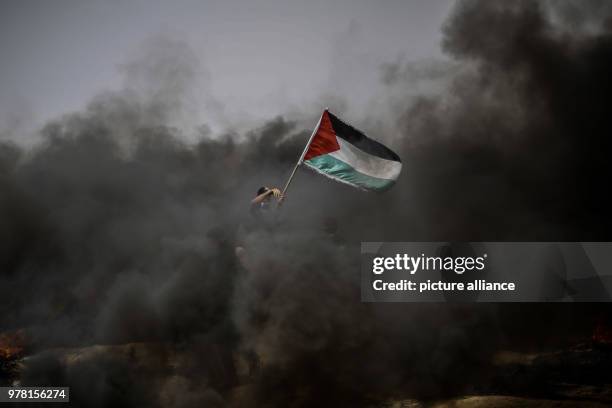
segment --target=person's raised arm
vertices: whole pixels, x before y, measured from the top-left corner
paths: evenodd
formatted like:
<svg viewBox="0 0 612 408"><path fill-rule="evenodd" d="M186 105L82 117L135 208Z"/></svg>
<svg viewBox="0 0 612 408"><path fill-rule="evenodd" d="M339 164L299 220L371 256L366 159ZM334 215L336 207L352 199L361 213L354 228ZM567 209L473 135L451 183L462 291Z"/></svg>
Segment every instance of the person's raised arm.
<svg viewBox="0 0 612 408"><path fill-rule="evenodd" d="M280 199L281 195L281 191L277 188L271 188L273 189L268 189L264 192L255 197L251 202L251 205L254 205L262 203L269 195L273 195L275 198Z"/></svg>

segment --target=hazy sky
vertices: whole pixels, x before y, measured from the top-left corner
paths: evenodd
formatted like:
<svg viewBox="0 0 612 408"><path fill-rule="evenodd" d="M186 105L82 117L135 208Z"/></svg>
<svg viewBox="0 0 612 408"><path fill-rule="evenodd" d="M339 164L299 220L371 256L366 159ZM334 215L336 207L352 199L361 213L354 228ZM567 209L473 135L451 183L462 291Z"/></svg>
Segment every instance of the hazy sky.
<svg viewBox="0 0 612 408"><path fill-rule="evenodd" d="M201 61L201 76L213 98L223 106L225 114L258 119L298 109L303 105L325 104L321 95L335 95L359 107L375 96L380 79L380 64L398 59L415 60L439 56L440 28L451 6L448 0L429 1L303 0L189 0L173 1L127 0L88 1L78 0L1 0L0 5L0 129L37 125L59 114L80 109L95 94L104 90L120 89L123 85L121 65L129 61L146 39L158 35L167 35L186 41ZM202 121L214 122L214 118L202 117Z"/></svg>

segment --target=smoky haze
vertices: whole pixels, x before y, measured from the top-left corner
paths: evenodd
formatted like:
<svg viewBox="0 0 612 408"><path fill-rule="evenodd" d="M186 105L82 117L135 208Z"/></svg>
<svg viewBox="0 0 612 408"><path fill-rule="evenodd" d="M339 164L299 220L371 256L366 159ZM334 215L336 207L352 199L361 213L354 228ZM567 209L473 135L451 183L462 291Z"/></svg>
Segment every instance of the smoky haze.
<svg viewBox="0 0 612 408"><path fill-rule="evenodd" d="M119 88L124 75L122 67L139 49L137 44L159 35L177 37L189 44L192 52L200 61L200 67L191 66L197 75L189 82L192 94L189 103L190 112L185 109L181 120L174 123L184 129L203 123L216 130L231 128L243 131L261 124L275 115L307 110L319 110L323 93L327 102L351 101L349 108L360 116L379 89L377 68L381 61L395 59L398 53L409 59L439 56L440 25L451 6L451 0L413 1L386 0L384 8L366 0L313 0L308 2L273 0L206 0L202 1L180 0L170 3L160 0L94 1L57 0L52 3L38 0L3 1L0 16L0 89L0 138L17 138L22 142L29 142L37 136L27 133L61 114L79 110L93 95L105 90Z"/></svg>
<svg viewBox="0 0 612 408"><path fill-rule="evenodd" d="M608 240L610 202L605 191L610 178L608 98L612 65L612 12L605 2L521 2L458 1L443 25L443 49L449 61L381 62L381 84L389 90L385 103L373 106L368 118L345 117L342 105L335 112L397 151L405 166L396 187L381 195L363 193L300 170L283 208L283 222L276 232L242 230L239 225L248 223L248 202L260 186L282 184L310 134L305 121L316 117L318 110L281 115L244 133L213 134L203 123L194 143L187 143L176 123L189 108L190 83L199 67L188 44L163 36L150 39L125 67L126 88L96 95L83 109L48 122L41 132L42 142L26 149L9 142L0 143L0 330L26 329L35 354L24 361L23 384L65 384L71 386L71 397L81 406L219 406L237 404L231 381L216 383L206 368L208 359L237 355L256 356L261 365L242 404L277 406L365 405L398 396L433 398L473 391L489 379L491 354L505 347L533 347L573 339L591 322L593 306L565 306L554 309L541 305L407 305L361 304L359 297L359 241ZM161 368L134 375L125 361L103 354L92 360L69 364L48 350L66 347L135 343L169 344L191 362L187 372L174 372L164 353L152 351ZM416 83L432 82L425 93L415 94ZM174 392L186 397L171 403L163 399ZM246 249L239 262L234 249L238 244ZM542 315L551 323L542 329Z"/></svg>

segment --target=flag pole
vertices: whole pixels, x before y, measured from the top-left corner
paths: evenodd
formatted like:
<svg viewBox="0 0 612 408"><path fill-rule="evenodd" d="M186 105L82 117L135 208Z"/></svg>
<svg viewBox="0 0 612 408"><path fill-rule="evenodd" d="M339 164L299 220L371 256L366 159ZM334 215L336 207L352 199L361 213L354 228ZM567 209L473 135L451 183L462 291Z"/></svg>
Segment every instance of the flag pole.
<svg viewBox="0 0 612 408"><path fill-rule="evenodd" d="M293 169L282 191L282 196L284 196L298 168L303 162L303 160L311 143L319 128L323 115L329 108L325 108L318 121L301 155Z"/></svg>

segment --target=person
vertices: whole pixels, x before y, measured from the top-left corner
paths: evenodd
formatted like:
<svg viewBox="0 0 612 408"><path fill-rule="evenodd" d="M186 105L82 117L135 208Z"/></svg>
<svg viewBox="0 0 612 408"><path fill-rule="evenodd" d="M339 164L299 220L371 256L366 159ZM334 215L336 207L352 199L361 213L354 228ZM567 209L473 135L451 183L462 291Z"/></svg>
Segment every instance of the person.
<svg viewBox="0 0 612 408"><path fill-rule="evenodd" d="M255 197L251 200L250 207L250 213L252 217L256 219L257 222L267 227L274 225L276 215L275 211L271 211L271 206L272 198L276 198L278 205L282 204L284 197L279 188L271 188L263 186L258 189Z"/></svg>
<svg viewBox="0 0 612 408"><path fill-rule="evenodd" d="M277 208L272 208L271 203L273 198L277 199L278 206L283 202L284 196L278 188L271 188L263 186L258 189L256 195L250 202L249 219L245 219L240 225L237 231L236 240L237 245L235 249L235 253L239 260L242 266L248 269L246 258L246 251L244 247L244 242L247 235L256 231L265 231L272 232L279 223Z"/></svg>
<svg viewBox="0 0 612 408"><path fill-rule="evenodd" d="M269 202L271 197L277 198L278 202L281 202L284 198L279 188L271 188L263 186L258 189L256 197L251 201L251 205L255 205L263 203Z"/></svg>

